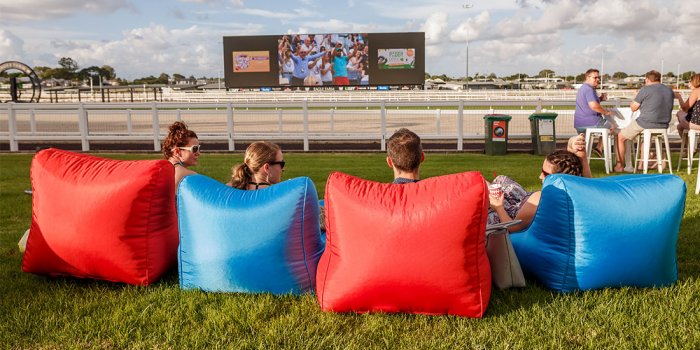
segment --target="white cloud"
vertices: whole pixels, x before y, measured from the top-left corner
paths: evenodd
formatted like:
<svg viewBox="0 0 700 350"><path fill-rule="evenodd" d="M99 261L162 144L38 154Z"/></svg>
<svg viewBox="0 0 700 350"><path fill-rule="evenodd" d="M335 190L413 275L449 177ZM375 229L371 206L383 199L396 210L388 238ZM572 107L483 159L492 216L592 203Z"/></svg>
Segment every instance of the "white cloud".
<svg viewBox="0 0 700 350"><path fill-rule="evenodd" d="M280 19L287 19L285 20L293 19L297 17L296 15L288 12L278 11L271 11L262 9L246 8L239 10L239 12L247 15L263 17L267 18Z"/></svg>
<svg viewBox="0 0 700 350"><path fill-rule="evenodd" d="M24 60L25 56L24 48L24 43L22 39L15 35L11 32L7 30L0 30L0 57L3 57L0 61L11 60Z"/></svg>
<svg viewBox="0 0 700 350"><path fill-rule="evenodd" d="M440 12L435 13L431 14L423 25L421 31L425 32L426 42L427 45L432 44L436 44L441 42L443 38L443 33L447 27L448 23L448 17L446 13Z"/></svg>
<svg viewBox="0 0 700 350"><path fill-rule="evenodd" d="M492 17L488 11L484 11L475 17L471 17L461 23L457 28L450 32L450 40L457 42L464 42L468 39L472 41L481 36L481 32L488 28Z"/></svg>
<svg viewBox="0 0 700 350"><path fill-rule="evenodd" d="M161 25L153 25L142 28L136 28L123 32L123 36L120 40L106 41L55 41L53 50L56 61L59 57L71 57L82 67L107 64L115 68L118 76L130 79L150 75L157 75L163 72L170 74L177 72L188 75L210 75L222 66L220 32L211 32L196 26L180 29L169 29Z"/></svg>
<svg viewBox="0 0 700 350"><path fill-rule="evenodd" d="M3 1L0 5L0 21L28 21L60 18L74 16L76 13L83 12L100 15L108 14L121 9L129 9L135 12L135 7L127 0L93 0L89 1L79 0L24 0L22 1Z"/></svg>

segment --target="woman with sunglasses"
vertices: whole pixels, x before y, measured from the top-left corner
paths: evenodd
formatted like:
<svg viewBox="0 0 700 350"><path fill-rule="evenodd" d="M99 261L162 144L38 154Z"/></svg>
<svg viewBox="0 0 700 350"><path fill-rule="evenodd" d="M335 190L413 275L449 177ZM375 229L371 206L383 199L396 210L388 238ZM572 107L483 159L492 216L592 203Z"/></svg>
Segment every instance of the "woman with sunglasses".
<svg viewBox="0 0 700 350"><path fill-rule="evenodd" d="M226 185L236 188L246 190L255 190L265 188L280 182L282 174L284 170L285 163L281 149L278 145L265 141L258 141L249 145L245 153L243 163L235 165L232 169L231 181Z"/></svg>
<svg viewBox="0 0 700 350"><path fill-rule="evenodd" d="M489 225L517 220L521 220L521 224L510 226L509 231L517 231L527 228L534 218L540 199L541 191L527 192L520 184L506 176L501 175L496 177L492 183L501 185L501 190L492 192L489 194L490 208L487 221ZM570 139L566 150L555 151L547 155L543 163L539 178L543 182L547 176L556 173L587 177L591 177L590 169L586 157L584 136L581 134Z"/></svg>
<svg viewBox="0 0 700 350"><path fill-rule="evenodd" d="M175 168L175 184L178 185L181 179L188 175L197 174L188 167L197 165L198 157L200 156L201 148L196 133L188 128L185 123L178 121L169 126L169 132L162 144L162 150L165 158L172 163Z"/></svg>

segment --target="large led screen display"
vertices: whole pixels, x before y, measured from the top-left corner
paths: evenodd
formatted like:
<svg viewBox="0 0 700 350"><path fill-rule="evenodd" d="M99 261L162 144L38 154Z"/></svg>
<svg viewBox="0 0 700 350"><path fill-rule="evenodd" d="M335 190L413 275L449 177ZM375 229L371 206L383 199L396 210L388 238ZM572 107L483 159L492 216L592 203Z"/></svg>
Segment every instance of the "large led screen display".
<svg viewBox="0 0 700 350"><path fill-rule="evenodd" d="M399 85L423 85L425 66L425 37L423 32L417 33L339 33L297 34L254 36L229 36L223 38L226 88L248 88L265 87L276 88L319 87L372 86Z"/></svg>

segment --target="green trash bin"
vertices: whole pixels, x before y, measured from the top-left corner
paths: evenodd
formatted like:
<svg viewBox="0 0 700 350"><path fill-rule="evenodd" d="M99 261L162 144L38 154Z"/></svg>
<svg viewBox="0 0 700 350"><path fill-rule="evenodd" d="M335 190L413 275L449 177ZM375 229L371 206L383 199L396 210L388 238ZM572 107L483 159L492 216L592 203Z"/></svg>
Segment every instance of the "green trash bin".
<svg viewBox="0 0 700 350"><path fill-rule="evenodd" d="M485 144L484 153L488 155L503 155L507 154L508 136L508 123L512 117L508 115L498 114L489 114L484 116L485 124L485 129L484 133L485 139Z"/></svg>
<svg viewBox="0 0 700 350"><path fill-rule="evenodd" d="M531 138L533 150L533 153L537 155L546 155L556 150L555 118L559 115L556 113L534 113L529 116L531 131Z"/></svg>

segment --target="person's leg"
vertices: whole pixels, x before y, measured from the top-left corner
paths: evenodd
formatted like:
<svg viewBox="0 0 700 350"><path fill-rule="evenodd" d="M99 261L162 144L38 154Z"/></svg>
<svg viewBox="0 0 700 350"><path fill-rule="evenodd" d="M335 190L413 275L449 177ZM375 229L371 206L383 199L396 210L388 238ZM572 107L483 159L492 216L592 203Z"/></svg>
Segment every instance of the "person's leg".
<svg viewBox="0 0 700 350"><path fill-rule="evenodd" d="M616 163L614 167L614 172L620 172L624 171L625 165L626 138L621 131L617 136L617 140L616 144L617 146Z"/></svg>

